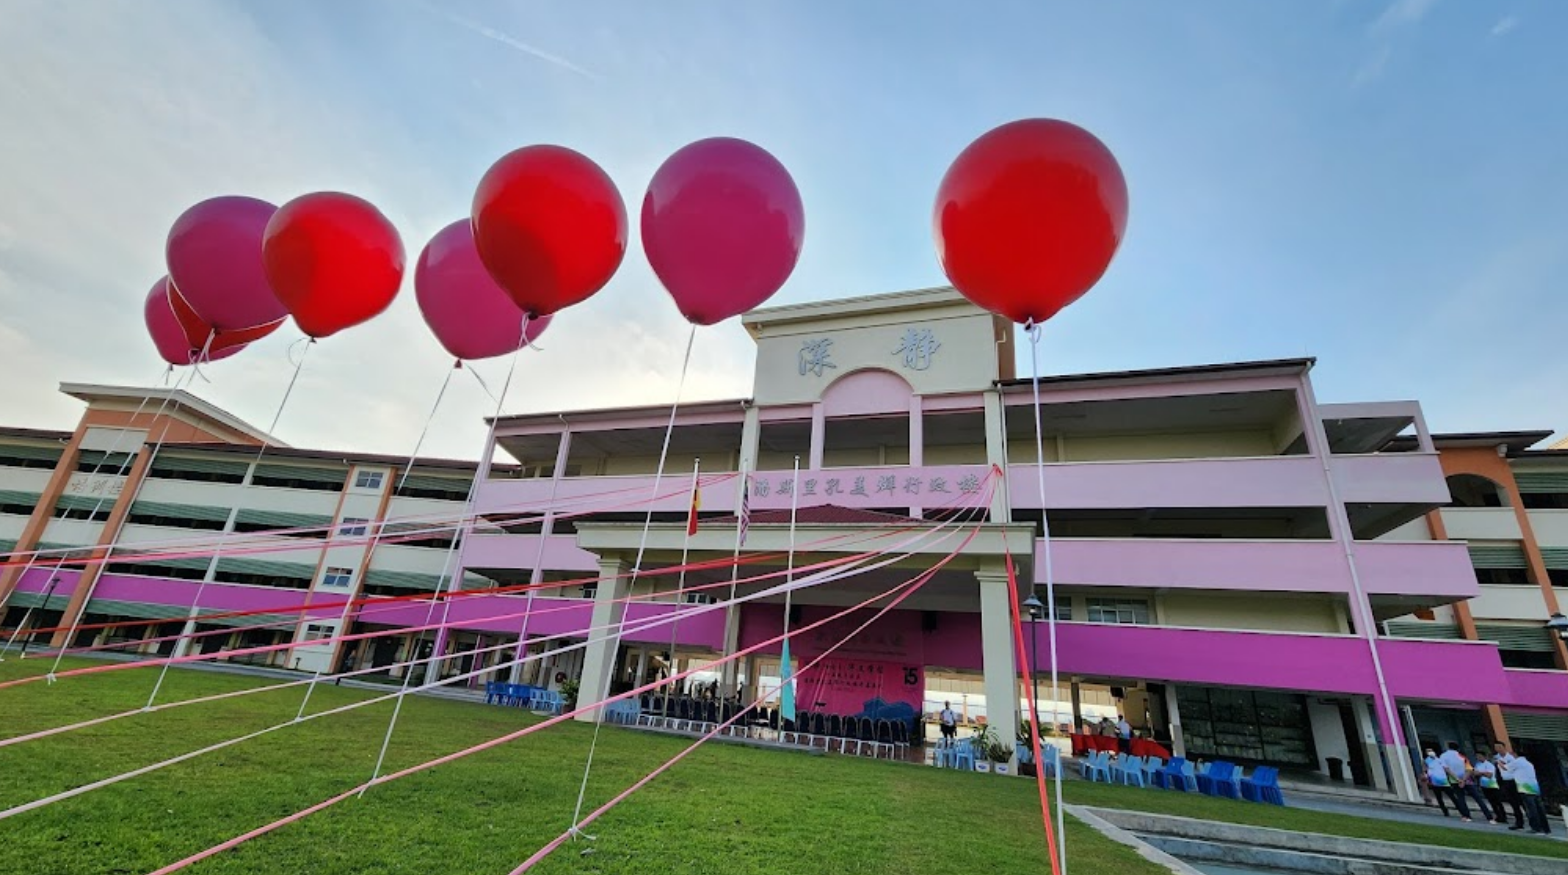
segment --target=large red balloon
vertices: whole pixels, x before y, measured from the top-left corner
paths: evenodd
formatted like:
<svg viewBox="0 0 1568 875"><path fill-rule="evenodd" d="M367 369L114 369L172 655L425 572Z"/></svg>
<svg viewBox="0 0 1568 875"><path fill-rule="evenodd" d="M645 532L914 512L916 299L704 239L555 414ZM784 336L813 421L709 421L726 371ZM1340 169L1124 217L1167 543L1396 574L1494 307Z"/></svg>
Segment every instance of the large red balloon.
<svg viewBox="0 0 1568 875"><path fill-rule="evenodd" d="M221 349L207 348L204 358L203 349L214 330L206 326L199 343L190 340L189 331L193 328L177 315L170 294L171 285L166 276L157 281L147 295L144 305L144 319L150 336L161 357L171 365L180 366L195 364L200 360L215 361L233 355L245 347L243 342L229 345Z"/></svg>
<svg viewBox="0 0 1568 875"><path fill-rule="evenodd" d="M516 150L499 159L482 178L473 199L472 220L476 248L487 270L523 311L535 317L549 315L591 297L611 279L624 257L627 238L627 219L624 203L612 180L597 164L574 150L552 145L535 145Z"/></svg>
<svg viewBox="0 0 1568 875"><path fill-rule="evenodd" d="M938 257L952 284L975 304L1021 323L1043 322L1085 294L1106 271L1123 237L1127 221L1128 197L1125 179L1113 155L1098 138L1071 123L1050 119L1027 119L1003 125L978 138L959 155L941 181L933 213L933 229Z"/></svg>
<svg viewBox="0 0 1568 875"><path fill-rule="evenodd" d="M333 192L319 192L302 196L282 206L267 225L262 246L267 278L277 296L307 335L319 339L366 321L383 312L392 303L400 287L405 263L404 249L396 229L386 217L369 202L351 195Z"/></svg>
<svg viewBox="0 0 1568 875"><path fill-rule="evenodd" d="M415 291L417 303L425 320L440 343L455 357L462 360L476 360L513 352L540 337L554 316L529 318L524 336L523 313L487 272L475 251L470 220L460 220L447 226L426 245L415 265Z"/></svg>
<svg viewBox="0 0 1568 875"><path fill-rule="evenodd" d="M262 263L261 244L264 230L278 208L274 204L244 196L224 196L208 199L189 208L175 221L166 241L166 259L170 277L202 320L221 331L241 330L271 323L286 317L286 311L269 286Z"/></svg>
<svg viewBox="0 0 1568 875"><path fill-rule="evenodd" d="M199 351L205 348L211 358L214 354L236 347L241 347L271 334L286 321L286 316L264 324L241 330L228 331L215 329L200 316L171 279L166 278L160 282L164 284L169 305L183 332L189 346Z"/></svg>
<svg viewBox="0 0 1568 875"><path fill-rule="evenodd" d="M687 320L700 325L710 325L761 305L783 285L796 265L803 242L805 222L801 197L787 170L772 154L747 141L719 136L689 144L667 159L654 175L643 202L641 218L642 240L651 266Z"/></svg>

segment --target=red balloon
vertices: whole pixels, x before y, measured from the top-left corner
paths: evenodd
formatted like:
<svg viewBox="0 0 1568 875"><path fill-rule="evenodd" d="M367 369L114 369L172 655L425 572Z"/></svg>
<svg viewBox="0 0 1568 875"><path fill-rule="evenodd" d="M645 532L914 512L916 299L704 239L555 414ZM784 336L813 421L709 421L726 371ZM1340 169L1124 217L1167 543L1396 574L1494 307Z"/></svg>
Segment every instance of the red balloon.
<svg viewBox="0 0 1568 875"><path fill-rule="evenodd" d="M540 318L590 298L611 279L626 254L627 220L624 203L612 180L597 164L574 150L552 145L535 145L516 150L499 159L481 179L473 200L472 221L476 248L488 272L525 313Z"/></svg>
<svg viewBox="0 0 1568 875"><path fill-rule="evenodd" d="M286 321L286 316L255 327L232 331L215 330L198 314L172 280L165 278L164 283L169 306L183 333L189 346L199 352L204 348L208 351L209 357L234 347L241 347L271 334Z"/></svg>
<svg viewBox="0 0 1568 875"><path fill-rule="evenodd" d="M208 349L203 357L206 338L214 332L202 322L201 343L192 342L188 333L193 326L189 325L176 313L170 293L172 285L165 276L157 281L148 293L144 303L144 319L150 336L161 357L171 365L182 366L194 364L202 360L215 361L237 353L244 348L244 343L232 344L222 349Z"/></svg>
<svg viewBox="0 0 1568 875"><path fill-rule="evenodd" d="M320 192L302 196L281 207L268 224L262 242L264 264L269 284L305 334L320 339L366 321L388 309L401 285L405 261L404 249L396 229L382 213L365 200L344 193Z"/></svg>
<svg viewBox="0 0 1568 875"><path fill-rule="evenodd" d="M1021 323L1045 321L1085 294L1106 271L1125 232L1129 198L1123 173L1111 152L1092 134L1068 122L1051 119L1027 119L1003 125L978 138L959 155L942 180L933 210L933 232L939 261L953 285L975 304Z"/></svg>

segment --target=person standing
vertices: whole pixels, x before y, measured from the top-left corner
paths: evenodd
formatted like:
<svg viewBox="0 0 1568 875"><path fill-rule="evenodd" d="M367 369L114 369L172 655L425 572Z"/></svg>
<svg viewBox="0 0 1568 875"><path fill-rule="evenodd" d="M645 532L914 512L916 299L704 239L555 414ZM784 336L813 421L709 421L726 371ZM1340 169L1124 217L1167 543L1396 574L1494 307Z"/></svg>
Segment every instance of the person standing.
<svg viewBox="0 0 1568 875"><path fill-rule="evenodd" d="M1117 730L1119 752L1123 755L1130 755L1131 730L1131 725L1126 719L1124 715L1118 715Z"/></svg>
<svg viewBox="0 0 1568 875"><path fill-rule="evenodd" d="M1448 788L1463 821L1471 821L1466 795L1476 800L1480 806L1484 818L1489 822L1495 822L1490 809L1479 791L1469 780L1469 763L1460 751L1458 742L1449 742L1447 751L1439 758L1449 777Z"/></svg>
<svg viewBox="0 0 1568 875"><path fill-rule="evenodd" d="M939 715L939 726L943 741L950 744L956 739L958 716L956 712L952 709L950 701L944 701L944 708Z"/></svg>
<svg viewBox="0 0 1568 875"><path fill-rule="evenodd" d="M1503 808L1502 792L1499 783L1497 766L1487 759L1485 751L1477 749L1474 755L1472 767L1472 773L1476 783L1488 801L1495 816L1493 822L1500 824L1506 820Z"/></svg>
<svg viewBox="0 0 1568 875"><path fill-rule="evenodd" d="M1515 781L1524 806L1531 831L1540 835L1551 835L1550 827L1541 797L1535 768L1525 754L1516 755L1512 765Z"/></svg>
<svg viewBox="0 0 1568 875"><path fill-rule="evenodd" d="M1525 816L1521 798L1513 772L1514 756L1505 743L1497 741L1494 745L1493 763L1497 766L1499 782L1503 798L1512 807L1515 824L1509 827L1510 831L1524 830ZM1507 820L1500 812L1499 821Z"/></svg>
<svg viewBox="0 0 1568 875"><path fill-rule="evenodd" d="M1447 804L1449 779L1446 768L1433 750L1427 749L1424 761L1426 782L1431 789L1445 818L1449 816Z"/></svg>

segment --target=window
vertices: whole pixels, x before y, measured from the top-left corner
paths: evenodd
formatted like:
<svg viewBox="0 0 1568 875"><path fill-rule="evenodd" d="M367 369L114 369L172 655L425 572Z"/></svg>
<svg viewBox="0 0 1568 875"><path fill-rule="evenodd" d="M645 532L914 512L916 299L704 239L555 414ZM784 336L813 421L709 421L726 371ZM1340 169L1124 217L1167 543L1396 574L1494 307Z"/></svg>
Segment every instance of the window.
<svg viewBox="0 0 1568 875"><path fill-rule="evenodd" d="M688 592L683 594L683 599L686 604L714 604L716 601L716 597L710 593L704 592Z"/></svg>
<svg viewBox="0 0 1568 875"><path fill-rule="evenodd" d="M305 629L302 640L307 641L318 640L331 637L334 631L332 626L319 624L308 624Z"/></svg>
<svg viewBox="0 0 1568 875"><path fill-rule="evenodd" d="M323 587L346 588L352 586L353 573L352 569L343 567L328 567L323 574L322 583Z"/></svg>
<svg viewBox="0 0 1568 875"><path fill-rule="evenodd" d="M1103 623L1137 625L1146 625L1151 623L1149 602L1138 600L1090 598L1087 601L1087 621L1093 623Z"/></svg>
<svg viewBox="0 0 1568 875"><path fill-rule="evenodd" d="M1482 584L1503 585L1527 585L1531 583L1527 570L1523 568L1476 568L1475 573L1478 582Z"/></svg>
<svg viewBox="0 0 1568 875"><path fill-rule="evenodd" d="M582 598L589 599L596 598L597 590L597 583L587 584L582 586Z"/></svg>
<svg viewBox="0 0 1568 875"><path fill-rule="evenodd" d="M363 518L352 518L346 517L341 520L338 530L339 535L345 537L360 537L368 534L368 520Z"/></svg>
<svg viewBox="0 0 1568 875"><path fill-rule="evenodd" d="M1568 509L1568 492L1544 493L1536 493L1526 492L1521 495L1521 501L1524 507L1531 509Z"/></svg>
<svg viewBox="0 0 1568 875"><path fill-rule="evenodd" d="M361 470L357 472L354 484L356 488L367 489L381 489L384 479L384 472L379 471Z"/></svg>

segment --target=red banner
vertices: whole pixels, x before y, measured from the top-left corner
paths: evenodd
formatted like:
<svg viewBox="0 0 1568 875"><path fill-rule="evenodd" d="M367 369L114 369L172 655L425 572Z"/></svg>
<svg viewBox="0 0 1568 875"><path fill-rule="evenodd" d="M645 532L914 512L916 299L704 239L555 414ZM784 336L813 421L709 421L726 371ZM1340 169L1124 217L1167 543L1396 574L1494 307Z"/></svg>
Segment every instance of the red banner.
<svg viewBox="0 0 1568 875"><path fill-rule="evenodd" d="M923 706L925 682L923 666L892 662L851 658L826 658L812 668L799 674L797 682L796 708L846 716L863 716L875 719L911 719L920 713Z"/></svg>

